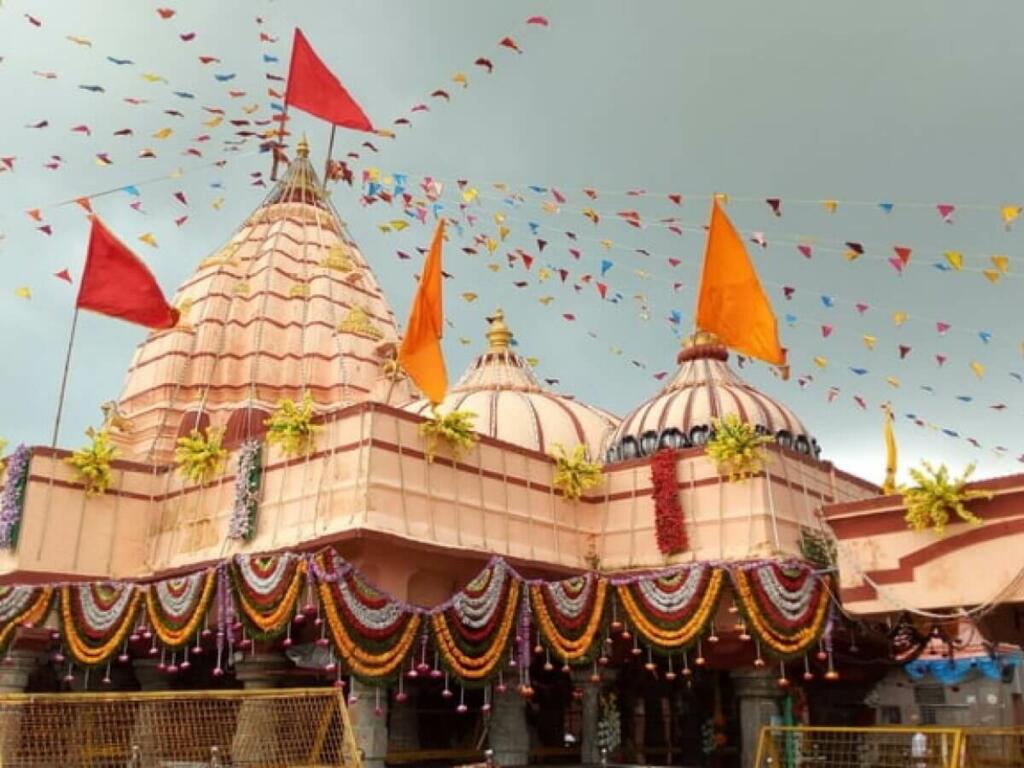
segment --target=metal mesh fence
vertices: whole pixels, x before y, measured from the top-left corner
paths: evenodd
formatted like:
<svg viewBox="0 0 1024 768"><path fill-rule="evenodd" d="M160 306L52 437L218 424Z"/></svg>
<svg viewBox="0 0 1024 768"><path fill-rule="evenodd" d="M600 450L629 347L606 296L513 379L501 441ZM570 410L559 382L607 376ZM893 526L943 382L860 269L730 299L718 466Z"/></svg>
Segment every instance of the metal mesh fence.
<svg viewBox="0 0 1024 768"><path fill-rule="evenodd" d="M952 768L960 765L957 758L962 748L963 730L951 728L857 728L767 727L762 730L755 768L941 768Z"/></svg>
<svg viewBox="0 0 1024 768"><path fill-rule="evenodd" d="M291 767L338 766L360 768L360 759L351 730L343 697L333 689L286 689L262 691L183 691L152 693L13 695L0 697L0 766L17 768L65 766L73 768L197 768L201 766Z"/></svg>
<svg viewBox="0 0 1024 768"><path fill-rule="evenodd" d="M965 757L962 768L1019 768L1024 765L1024 728L1014 729L969 729L964 732Z"/></svg>

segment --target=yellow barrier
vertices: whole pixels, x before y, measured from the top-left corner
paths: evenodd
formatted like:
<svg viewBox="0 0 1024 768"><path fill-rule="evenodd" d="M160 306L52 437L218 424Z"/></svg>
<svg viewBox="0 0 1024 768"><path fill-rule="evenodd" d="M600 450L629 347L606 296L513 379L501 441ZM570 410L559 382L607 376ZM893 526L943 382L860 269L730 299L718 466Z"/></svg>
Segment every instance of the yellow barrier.
<svg viewBox="0 0 1024 768"><path fill-rule="evenodd" d="M1024 728L885 727L794 727L766 727L761 730L754 768L914 768L1024 768Z"/></svg>
<svg viewBox="0 0 1024 768"><path fill-rule="evenodd" d="M182 691L147 693L0 695L0 765L4 768L52 768L59 765L77 768L197 768L201 766L239 766L269 768L339 766L361 768L360 756L353 736L343 696L332 688L247 691Z"/></svg>

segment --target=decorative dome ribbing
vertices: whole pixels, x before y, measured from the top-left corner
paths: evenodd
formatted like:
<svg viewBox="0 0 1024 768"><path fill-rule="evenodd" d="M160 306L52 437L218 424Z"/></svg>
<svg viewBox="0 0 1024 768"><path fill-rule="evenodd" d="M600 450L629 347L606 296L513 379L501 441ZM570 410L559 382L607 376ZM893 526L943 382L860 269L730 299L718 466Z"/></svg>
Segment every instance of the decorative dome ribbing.
<svg viewBox="0 0 1024 768"><path fill-rule="evenodd" d="M733 413L742 421L753 424L760 433L774 436L780 444L808 455L817 456L821 450L793 412L740 379L728 364L728 352L711 333L698 332L685 341L676 360L680 365L674 377L658 395L636 408L622 420L609 441L605 459L610 462L650 455L662 447L688 447L705 443L712 431L712 421Z"/></svg>
<svg viewBox="0 0 1024 768"><path fill-rule="evenodd" d="M617 422L613 415L543 388L534 375L528 362L511 349L513 335L506 324L500 308L490 320L487 336L489 348L472 363L438 407L443 414L456 409L476 413L475 428L478 433L526 448L546 453L557 443L570 450L578 444L584 444L593 458L600 457L604 439ZM425 416L430 413L430 402L420 398L402 407L409 412Z"/></svg>
<svg viewBox="0 0 1024 768"><path fill-rule="evenodd" d="M178 436L208 423L227 427L229 442L263 433L263 420L281 398L300 399L307 391L320 411L367 399L385 384L380 364L397 342L396 320L371 271L327 197L308 158L308 147L303 139L285 175L225 245L200 263L195 274L179 288L173 300L183 316L176 329L151 334L137 349L116 407L117 422L125 428L113 435L126 458L168 461Z"/></svg>

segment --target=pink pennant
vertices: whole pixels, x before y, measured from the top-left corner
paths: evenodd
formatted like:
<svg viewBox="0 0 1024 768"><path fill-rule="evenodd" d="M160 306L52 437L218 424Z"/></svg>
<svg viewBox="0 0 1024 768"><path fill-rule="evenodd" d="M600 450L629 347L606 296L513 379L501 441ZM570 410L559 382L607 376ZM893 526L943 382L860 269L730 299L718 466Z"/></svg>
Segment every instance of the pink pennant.
<svg viewBox="0 0 1024 768"><path fill-rule="evenodd" d="M69 270L66 268L54 273L55 277L64 281L70 284L73 283Z"/></svg>
<svg viewBox="0 0 1024 768"><path fill-rule="evenodd" d="M833 326L825 324L821 326L821 331L823 338L828 338L832 334L833 330Z"/></svg>
<svg viewBox="0 0 1024 768"><path fill-rule="evenodd" d="M608 287L606 284L599 282L595 282L597 290L600 295L602 299L606 298Z"/></svg>
<svg viewBox="0 0 1024 768"><path fill-rule="evenodd" d="M673 267L678 267L681 263L681 259L673 257L668 257L668 263Z"/></svg>
<svg viewBox="0 0 1024 768"><path fill-rule="evenodd" d="M949 204L940 204L942 203L936 205L937 212L943 220L948 223L952 223L952 217L955 210L955 205Z"/></svg>
<svg viewBox="0 0 1024 768"><path fill-rule="evenodd" d="M807 244L799 244L797 247L798 251L805 257L809 259L812 257L812 247Z"/></svg>
<svg viewBox="0 0 1024 768"><path fill-rule="evenodd" d="M896 257L889 257L888 261L898 274L902 275L905 263Z"/></svg>
<svg viewBox="0 0 1024 768"><path fill-rule="evenodd" d="M857 312L862 315L870 308L866 303L859 302L854 305Z"/></svg>
<svg viewBox="0 0 1024 768"><path fill-rule="evenodd" d="M581 256L581 252L577 249L574 248L570 248L569 251L572 256L577 260L579 260Z"/></svg>
<svg viewBox="0 0 1024 768"><path fill-rule="evenodd" d="M940 367L946 362L947 358L945 355L935 354L935 359L937 363Z"/></svg>
<svg viewBox="0 0 1024 768"><path fill-rule="evenodd" d="M939 334L944 335L951 327L951 325L945 322L938 321L936 324L936 329Z"/></svg>
<svg viewBox="0 0 1024 768"><path fill-rule="evenodd" d="M565 204L566 200L565 196L556 189L552 187L551 191L552 195L556 201L560 204Z"/></svg>

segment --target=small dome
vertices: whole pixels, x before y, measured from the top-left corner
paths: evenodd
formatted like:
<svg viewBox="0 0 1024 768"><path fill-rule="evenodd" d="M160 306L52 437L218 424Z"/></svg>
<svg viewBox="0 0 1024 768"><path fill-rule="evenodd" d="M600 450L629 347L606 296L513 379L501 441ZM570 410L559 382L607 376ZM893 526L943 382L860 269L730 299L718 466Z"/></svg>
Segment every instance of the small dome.
<svg viewBox="0 0 1024 768"><path fill-rule="evenodd" d="M660 393L635 409L622 420L609 441L605 460L610 462L650 455L663 447L681 448L705 444L711 433L713 420L732 414L753 425L761 433L773 436L780 445L814 457L821 453L817 443L793 412L740 379L728 364L728 352L711 333L699 332L685 340L677 358L679 367L673 379Z"/></svg>
<svg viewBox="0 0 1024 768"><path fill-rule="evenodd" d="M570 450L580 443L586 446L592 458L600 458L606 436L617 423L617 419L609 413L547 390L540 385L526 360L510 348L513 336L499 308L491 319L487 337L490 347L472 363L455 386L451 388L438 408L443 414L457 409L476 413L475 428L477 433L546 454L558 443ZM404 405L404 410L424 417L430 413L430 402L424 398Z"/></svg>

